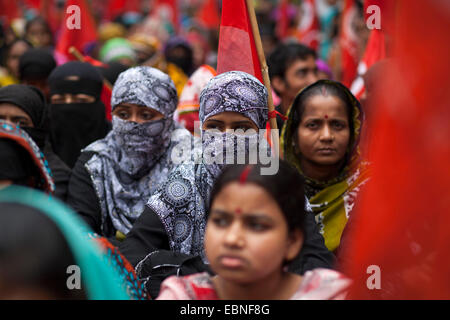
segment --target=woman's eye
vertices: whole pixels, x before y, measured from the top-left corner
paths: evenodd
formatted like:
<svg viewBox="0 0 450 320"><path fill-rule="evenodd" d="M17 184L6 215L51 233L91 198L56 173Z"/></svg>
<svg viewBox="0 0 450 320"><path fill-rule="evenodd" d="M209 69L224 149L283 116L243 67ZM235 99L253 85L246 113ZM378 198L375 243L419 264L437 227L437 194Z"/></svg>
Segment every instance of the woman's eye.
<svg viewBox="0 0 450 320"><path fill-rule="evenodd" d="M306 127L310 129L317 129L318 127L317 123L311 122L310 122L306 124Z"/></svg>
<svg viewBox="0 0 450 320"><path fill-rule="evenodd" d="M118 112L117 115L122 119L128 119L129 117L128 113L123 111L122 112Z"/></svg>
<svg viewBox="0 0 450 320"><path fill-rule="evenodd" d="M153 118L153 114L148 112L143 113L141 114L141 118L144 120L151 120Z"/></svg>
<svg viewBox="0 0 450 320"><path fill-rule="evenodd" d="M250 129L252 128L246 125L240 125L242 126L238 126L233 129L236 130L240 130L244 131L244 135L246 130L247 131L249 129Z"/></svg>
<svg viewBox="0 0 450 320"><path fill-rule="evenodd" d="M264 224L256 222L249 222L248 225L251 230L256 231L263 231L269 228L268 227L268 226Z"/></svg>
<svg viewBox="0 0 450 320"><path fill-rule="evenodd" d="M223 218L219 217L215 217L217 218L213 218L212 221L216 226L221 227L225 227L227 226L229 222L228 219Z"/></svg>
<svg viewBox="0 0 450 320"><path fill-rule="evenodd" d="M339 122L334 122L333 125L334 128L338 130L344 129L345 127L345 125L343 123Z"/></svg>
<svg viewBox="0 0 450 320"><path fill-rule="evenodd" d="M206 127L206 129L216 129L220 130L220 127L218 125L214 124L207 124Z"/></svg>

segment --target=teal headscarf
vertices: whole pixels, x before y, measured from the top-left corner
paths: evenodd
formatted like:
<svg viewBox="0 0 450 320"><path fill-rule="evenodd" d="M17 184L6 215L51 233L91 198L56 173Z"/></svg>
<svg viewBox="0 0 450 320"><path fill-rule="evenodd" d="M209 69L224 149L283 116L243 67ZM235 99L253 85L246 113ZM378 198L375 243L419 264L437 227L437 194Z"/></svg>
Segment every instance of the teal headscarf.
<svg viewBox="0 0 450 320"><path fill-rule="evenodd" d="M88 236L90 230L78 216L69 208L59 201L51 198L47 195L38 191L24 187L14 186L10 186L0 190L0 203L15 203L31 207L41 212L54 222L64 236L73 255L75 260L81 271L82 283L85 287L85 291L88 299L93 300L127 300L131 298L127 293L125 286L119 275L107 262L107 258Z"/></svg>

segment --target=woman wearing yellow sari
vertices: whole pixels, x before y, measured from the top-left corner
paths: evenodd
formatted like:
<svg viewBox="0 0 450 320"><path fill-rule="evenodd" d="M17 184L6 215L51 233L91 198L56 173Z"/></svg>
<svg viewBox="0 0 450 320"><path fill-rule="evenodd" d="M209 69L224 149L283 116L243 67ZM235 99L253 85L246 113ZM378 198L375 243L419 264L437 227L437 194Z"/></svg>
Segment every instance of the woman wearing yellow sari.
<svg viewBox="0 0 450 320"><path fill-rule="evenodd" d="M336 253L340 243L341 236L353 208L361 187L368 181L367 163L361 161L358 146L363 116L359 102L343 84L329 80L320 80L302 90L295 99L288 113L288 119L283 129L281 141L285 159L295 166L305 179L305 192L310 202L328 249Z"/></svg>

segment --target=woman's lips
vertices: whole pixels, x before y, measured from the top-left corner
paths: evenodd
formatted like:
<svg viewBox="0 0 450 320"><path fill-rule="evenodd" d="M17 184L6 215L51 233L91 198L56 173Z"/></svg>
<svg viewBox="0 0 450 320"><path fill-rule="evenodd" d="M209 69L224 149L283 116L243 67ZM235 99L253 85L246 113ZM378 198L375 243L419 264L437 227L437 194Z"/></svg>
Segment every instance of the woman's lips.
<svg viewBox="0 0 450 320"><path fill-rule="evenodd" d="M245 264L245 260L239 257L235 256L221 256L220 258L219 256L219 261L222 266L226 268L230 268L235 269L243 267Z"/></svg>
<svg viewBox="0 0 450 320"><path fill-rule="evenodd" d="M321 148L317 150L317 154L318 153L322 155L331 155L335 153L336 153L336 149L332 148Z"/></svg>

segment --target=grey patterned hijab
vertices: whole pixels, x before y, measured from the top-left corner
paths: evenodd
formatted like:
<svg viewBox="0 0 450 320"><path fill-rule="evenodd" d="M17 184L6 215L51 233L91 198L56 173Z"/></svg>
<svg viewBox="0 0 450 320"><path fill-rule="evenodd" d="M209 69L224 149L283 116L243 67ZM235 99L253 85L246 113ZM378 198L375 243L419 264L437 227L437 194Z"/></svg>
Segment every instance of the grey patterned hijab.
<svg viewBox="0 0 450 320"><path fill-rule="evenodd" d="M177 95L175 87L169 76L156 69L148 67L134 67L120 74L113 88L111 103L113 111L120 103L129 103L145 106L156 110L164 115L163 119L146 122L140 124L113 116L113 129L104 139L96 141L83 150L96 153L85 165L90 174L99 199L102 212L102 232L104 236L113 236L117 230L126 235L143 210L146 200L156 188L165 178L174 165L170 156L175 143L172 143L171 136L176 126L172 118L177 105ZM177 134L189 135L189 131L177 130Z"/></svg>
<svg viewBox="0 0 450 320"><path fill-rule="evenodd" d="M193 255L199 255L206 261L203 244L206 224L206 215L208 208L210 192L216 178L221 171L221 166L193 162L179 165L170 173L166 181L150 198L147 204L160 218L168 235L171 250ZM267 90L256 78L244 72L233 71L224 73L212 78L200 95L200 109L199 116L202 123L211 116L227 111L232 111L240 113L253 121L259 129L264 129L268 118L267 97ZM206 138L207 132L202 131L202 142L203 152L215 144ZM222 137L228 138L223 133Z"/></svg>

